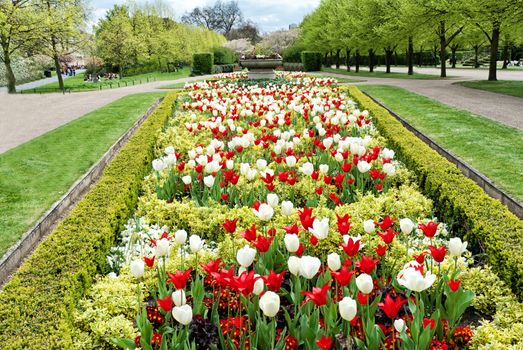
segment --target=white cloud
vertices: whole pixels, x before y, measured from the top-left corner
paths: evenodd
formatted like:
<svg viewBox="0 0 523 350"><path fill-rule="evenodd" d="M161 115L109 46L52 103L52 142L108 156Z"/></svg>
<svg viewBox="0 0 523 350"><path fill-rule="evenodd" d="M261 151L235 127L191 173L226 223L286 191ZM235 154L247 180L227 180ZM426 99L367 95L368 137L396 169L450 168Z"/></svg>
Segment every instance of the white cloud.
<svg viewBox="0 0 523 350"><path fill-rule="evenodd" d="M260 28L263 32L268 32L288 27L291 24L299 24L305 15L309 13L320 4L320 0L239 0L238 3L245 17L258 24ZM215 0L194 0L190 1L184 0L167 0L172 6L177 17L181 17L184 13L189 11L198 6L203 6L213 4ZM115 4L124 3L124 0L92 0L91 6L93 9L93 22L104 16L106 11Z"/></svg>

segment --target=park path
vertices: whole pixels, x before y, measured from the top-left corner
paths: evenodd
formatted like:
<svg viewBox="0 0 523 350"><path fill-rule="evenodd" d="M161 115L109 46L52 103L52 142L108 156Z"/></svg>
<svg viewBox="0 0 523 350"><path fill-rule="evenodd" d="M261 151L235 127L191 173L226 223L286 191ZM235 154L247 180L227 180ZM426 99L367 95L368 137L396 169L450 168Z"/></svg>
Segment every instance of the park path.
<svg viewBox="0 0 523 350"><path fill-rule="evenodd" d="M186 82L208 78L210 76L199 76L167 81L158 81L134 86L96 91L61 94L62 93L38 94L14 94L0 93L0 154L82 116L122 97L130 94L146 92L161 92L157 88L164 85L175 83Z"/></svg>
<svg viewBox="0 0 523 350"><path fill-rule="evenodd" d="M523 131L523 98L494 93L476 89L468 88L452 83L468 80L486 80L487 70L457 69L453 70L449 69L447 73L451 78L438 80L419 79L383 78L361 77L361 83L356 81L355 85L376 84L397 86L418 94L431 98L444 104L477 114ZM523 80L523 71L498 71L498 80ZM415 71L419 73L438 74L439 70L434 68L422 68ZM341 78L360 79L356 77L326 72L321 74ZM405 69L399 68L392 70L405 73Z"/></svg>

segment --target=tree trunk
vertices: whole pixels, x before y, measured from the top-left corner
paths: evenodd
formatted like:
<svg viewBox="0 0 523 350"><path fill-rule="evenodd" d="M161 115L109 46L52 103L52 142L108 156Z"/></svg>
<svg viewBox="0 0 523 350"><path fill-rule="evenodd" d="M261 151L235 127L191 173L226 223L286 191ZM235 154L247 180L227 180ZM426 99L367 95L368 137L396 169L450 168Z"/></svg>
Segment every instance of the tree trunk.
<svg viewBox="0 0 523 350"><path fill-rule="evenodd" d="M350 52L351 52L350 48L346 48L346 63L347 71L350 72Z"/></svg>
<svg viewBox="0 0 523 350"><path fill-rule="evenodd" d="M360 55L359 50L356 51L355 62L355 72L357 73L359 72L360 60Z"/></svg>
<svg viewBox="0 0 523 350"><path fill-rule="evenodd" d="M497 81L497 58L499 43L500 31L499 24L494 24L491 37L490 59L489 72L488 81Z"/></svg>
<svg viewBox="0 0 523 350"><path fill-rule="evenodd" d="M385 49L385 53L386 69L386 73L391 73L391 66L393 54L393 51L389 49L390 50Z"/></svg>
<svg viewBox="0 0 523 350"><path fill-rule="evenodd" d="M61 72L61 66L57 55L55 54L54 53L53 58L54 62L58 80L59 87L63 92L64 88L64 84L63 79Z"/></svg>
<svg viewBox="0 0 523 350"><path fill-rule="evenodd" d="M324 66L330 68L328 58L328 52L326 52L324 56Z"/></svg>
<svg viewBox="0 0 523 350"><path fill-rule="evenodd" d="M451 67L454 69L456 68L456 52L458 48L457 46L452 46L451 49L452 55L451 53L452 65Z"/></svg>
<svg viewBox="0 0 523 350"><path fill-rule="evenodd" d="M368 52L368 57L369 63L368 61L369 67L369 72L372 73L374 72L374 51L373 49L369 49Z"/></svg>
<svg viewBox="0 0 523 350"><path fill-rule="evenodd" d="M16 78L12 69L10 56L9 54L4 52L4 64L6 69L6 73L7 83L8 93L16 93Z"/></svg>
<svg viewBox="0 0 523 350"><path fill-rule="evenodd" d="M413 67L414 55L413 40L412 36L409 36L408 41L407 61L408 69L408 75L413 75Z"/></svg>
<svg viewBox="0 0 523 350"><path fill-rule="evenodd" d="M445 35L445 23L444 21L440 21L440 30L439 34L440 42L440 64L441 68L440 77L442 78L446 77L446 51L447 43Z"/></svg>
<svg viewBox="0 0 523 350"><path fill-rule="evenodd" d="M503 64L502 69L507 69L509 61L509 48L508 44L505 44L503 50Z"/></svg>
<svg viewBox="0 0 523 350"><path fill-rule="evenodd" d="M340 69L340 55L341 49L337 49L336 52L336 69Z"/></svg>
<svg viewBox="0 0 523 350"><path fill-rule="evenodd" d="M474 68L479 68L479 45L475 45L474 48Z"/></svg>

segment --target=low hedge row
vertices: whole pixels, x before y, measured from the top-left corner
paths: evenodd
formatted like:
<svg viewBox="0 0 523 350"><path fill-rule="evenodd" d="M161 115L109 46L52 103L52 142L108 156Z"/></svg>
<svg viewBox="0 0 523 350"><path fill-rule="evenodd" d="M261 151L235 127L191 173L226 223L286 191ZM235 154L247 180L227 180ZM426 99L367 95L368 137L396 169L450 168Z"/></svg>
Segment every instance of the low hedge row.
<svg viewBox="0 0 523 350"><path fill-rule="evenodd" d="M72 337L71 330L72 313L78 301L91 284L96 273L104 268L107 255L113 243L116 232L121 229L135 208L141 183L151 164L156 137L172 113L176 97L176 93L170 93L135 133L107 167L98 182L58 226L38 247L22 266L0 293L0 349L70 349Z"/></svg>
<svg viewBox="0 0 523 350"><path fill-rule="evenodd" d="M194 75L199 75L212 74L214 59L213 53L205 52L207 53L195 53L193 56L193 62L192 66Z"/></svg>
<svg viewBox="0 0 523 350"><path fill-rule="evenodd" d="M456 166L444 158L409 131L385 109L375 103L354 86L349 86L347 91L359 104L371 113L381 134L386 137L402 161L413 171L417 174L422 191L429 197L434 200L439 215L445 221L453 224L453 230L469 241L474 253L485 253L488 262L501 279L505 281L519 297L523 300L523 260L520 255L523 250L523 222L514 215L500 202L490 197L474 182L462 174Z"/></svg>

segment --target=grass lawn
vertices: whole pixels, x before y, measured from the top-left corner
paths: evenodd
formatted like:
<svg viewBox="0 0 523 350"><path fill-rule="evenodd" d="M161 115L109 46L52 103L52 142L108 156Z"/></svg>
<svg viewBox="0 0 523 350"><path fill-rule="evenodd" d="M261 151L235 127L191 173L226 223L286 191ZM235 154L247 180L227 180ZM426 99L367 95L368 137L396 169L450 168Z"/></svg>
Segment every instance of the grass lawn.
<svg viewBox="0 0 523 350"><path fill-rule="evenodd" d="M181 83L177 83L165 85L158 87L158 89L182 89L184 88L186 83L184 82L179 82ZM200 81L194 81L190 83L195 83Z"/></svg>
<svg viewBox="0 0 523 350"><path fill-rule="evenodd" d="M120 87L124 87L129 85L146 83L147 81L162 80L174 80L190 76L190 67L184 67L176 72L164 73L160 72L156 72L132 76L127 77L117 80L106 80L98 82L84 82L84 73L80 73L75 76L64 79L64 84L66 89L71 89L71 91L82 91L99 90L101 86L103 89ZM53 82L34 89L24 90L28 93L35 92L57 92L58 88L58 82Z"/></svg>
<svg viewBox="0 0 523 350"><path fill-rule="evenodd" d="M496 93L504 94L523 98L523 81L505 80L499 81L465 81L457 83L458 84L470 88L478 89Z"/></svg>
<svg viewBox="0 0 523 350"><path fill-rule="evenodd" d="M321 72L342 74L344 75L356 77L365 77L388 78L415 79L442 79L436 75L417 73L415 71L413 75L409 75L405 73L396 72L386 73L382 71L375 71L371 73L367 70L362 70L360 67L360 71L357 73L352 70L349 72L345 69L323 68Z"/></svg>
<svg viewBox="0 0 523 350"><path fill-rule="evenodd" d="M523 201L523 159L521 151L523 147L523 132L469 112L454 108L397 87L377 85L365 85L358 88L380 101L411 123L415 127L495 182L499 186L515 197Z"/></svg>
<svg viewBox="0 0 523 350"><path fill-rule="evenodd" d="M125 131L129 129L134 123L159 97L164 96L163 92L128 95L84 116L4 153L0 155L0 256L28 230L70 187L73 183L93 165Z"/></svg>

